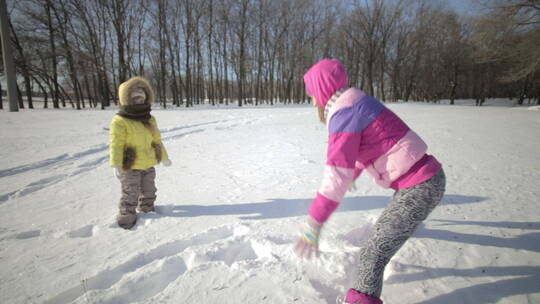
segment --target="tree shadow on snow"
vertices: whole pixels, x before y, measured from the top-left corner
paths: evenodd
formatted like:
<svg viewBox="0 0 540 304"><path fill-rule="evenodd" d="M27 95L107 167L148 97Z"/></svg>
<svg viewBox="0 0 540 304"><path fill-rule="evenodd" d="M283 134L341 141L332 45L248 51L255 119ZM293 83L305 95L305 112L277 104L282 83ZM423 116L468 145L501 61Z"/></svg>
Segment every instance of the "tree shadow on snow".
<svg viewBox="0 0 540 304"><path fill-rule="evenodd" d="M255 220L270 219L301 216L306 215L313 198L305 199L283 199L280 198L256 203L223 204L215 205L184 205L186 204L160 206L160 216L185 217L211 216L228 215L242 215L239 219L246 220ZM343 199L336 212L361 211L365 211L385 208L391 199L391 197L385 196L361 196L357 197L347 197ZM446 205L451 204L463 204L479 202L488 199L483 197L456 195L445 195L441 203Z"/></svg>
<svg viewBox="0 0 540 304"><path fill-rule="evenodd" d="M497 281L478 284L455 290L418 303L427 304L466 303L493 303L510 296L531 294L540 292L540 266L504 266L498 267L490 266L467 269L445 268L434 268L422 266L401 264L403 269L413 269L419 271L412 273L393 274L386 282L391 283L402 283L416 281L422 281L446 277L460 277L464 278L485 277L492 281L491 277L515 277ZM445 227L456 225L467 225L514 229L518 229L525 232L519 235L498 237L497 236L455 232L439 229L433 229L427 228L423 225L418 229L413 237L420 238L430 238L439 240L466 244L540 252L540 222L517 222L503 221L499 222L489 221L465 221L431 219L430 223Z"/></svg>
<svg viewBox="0 0 540 304"><path fill-rule="evenodd" d="M488 246L502 248L507 248L540 252L540 232L532 232L522 233L518 235L498 237L498 236L456 232L440 229L435 229L427 228L423 225L415 232L414 237L419 238L428 238L452 242L470 244L482 246ZM525 230L540 230L540 222L511 222L505 221L501 222L465 221L445 220L431 219L430 223L443 223L437 226L460 225L476 225L490 227L494 227Z"/></svg>
<svg viewBox="0 0 540 304"><path fill-rule="evenodd" d="M208 205L187 205L161 206L161 214L165 216L184 217L214 216L227 215L240 215L239 219L246 220L256 220L292 217L306 215L313 199L271 199L265 202L230 204ZM336 212L356 211L377 209L384 208L390 198L383 196L370 196L368 197L353 197L345 198Z"/></svg>
<svg viewBox="0 0 540 304"><path fill-rule="evenodd" d="M538 293L540 290L539 284L540 280L540 266L532 266L482 267L467 269L443 268L435 268L420 266L402 264L404 268L416 269L420 271L414 273L393 275L385 282L390 283L401 283L415 281L419 280L423 281L436 278L449 277L461 277L466 278L486 277L491 281L491 277L515 277L502 280L478 284L468 287L460 288L418 303L419 304L443 304L466 303L494 303L504 298L512 296Z"/></svg>
<svg viewBox="0 0 540 304"><path fill-rule="evenodd" d="M475 196L470 196L455 194L445 194L442 199L439 205L460 205L465 204L476 203L484 201L488 199L487 197Z"/></svg>

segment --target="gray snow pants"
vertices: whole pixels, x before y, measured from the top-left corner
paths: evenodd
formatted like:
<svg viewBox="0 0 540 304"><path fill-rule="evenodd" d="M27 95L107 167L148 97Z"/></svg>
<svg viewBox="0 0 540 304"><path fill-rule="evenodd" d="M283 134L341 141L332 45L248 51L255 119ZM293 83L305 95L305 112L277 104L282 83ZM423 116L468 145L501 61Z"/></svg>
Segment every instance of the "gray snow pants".
<svg viewBox="0 0 540 304"><path fill-rule="evenodd" d="M121 196L119 206L119 214L117 218L119 226L129 229L136 223L136 208L138 207L140 211L147 212L154 211L154 204L156 197L155 177L156 175L154 167L144 170L131 170L123 171L120 176L121 188Z"/></svg>
<svg viewBox="0 0 540 304"><path fill-rule="evenodd" d="M376 222L373 233L368 240L366 246L361 249L359 260L360 264L358 277L355 289L361 292L378 297L380 297L382 289L384 269L393 256L411 236L422 221L426 219L431 212L441 200L445 191L446 178L442 169L430 179L418 185L412 187L399 190L394 193L392 200Z"/></svg>

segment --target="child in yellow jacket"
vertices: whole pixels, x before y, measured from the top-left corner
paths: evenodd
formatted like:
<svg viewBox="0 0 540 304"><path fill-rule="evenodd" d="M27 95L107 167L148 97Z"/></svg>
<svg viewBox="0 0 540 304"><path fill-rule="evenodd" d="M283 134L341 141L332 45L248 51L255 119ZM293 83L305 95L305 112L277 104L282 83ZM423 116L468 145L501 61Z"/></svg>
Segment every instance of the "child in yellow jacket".
<svg viewBox="0 0 540 304"><path fill-rule="evenodd" d="M150 115L151 105L154 101L154 94L152 88L147 80L141 77L134 77L119 85L119 95L120 111L113 117L110 128L110 166L114 168L115 175L121 181L121 196L117 221L120 227L129 229L135 225L137 219L136 210L143 212L150 212L155 211L154 204L156 197L155 177L156 175L154 166L161 162L165 166L171 165L167 152L162 142L156 119Z"/></svg>

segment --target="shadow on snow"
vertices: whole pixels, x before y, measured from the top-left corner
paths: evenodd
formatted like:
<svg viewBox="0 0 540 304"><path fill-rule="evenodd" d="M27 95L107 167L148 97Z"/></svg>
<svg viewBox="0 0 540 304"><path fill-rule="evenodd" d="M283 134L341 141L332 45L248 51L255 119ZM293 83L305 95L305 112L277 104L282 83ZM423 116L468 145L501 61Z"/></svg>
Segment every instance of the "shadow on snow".
<svg viewBox="0 0 540 304"><path fill-rule="evenodd" d="M422 266L401 264L404 269L418 270L412 273L393 274L386 282L391 283L402 283L414 281L422 281L439 278L448 277L474 278L481 277L487 277L491 282L477 284L472 286L457 289L452 291L421 302L423 304L468 303L494 303L504 298L512 296L532 294L540 292L540 266L504 266L500 267L492 266L479 267L467 269L443 268L435 268ZM447 230L426 228L423 224L415 234L415 238L429 238L438 240L482 246L496 247L493 251L502 248L540 252L540 226L540 222L517 222L503 221L499 222L489 221L466 221L431 219L430 223L445 227L461 225L462 226L480 226L507 229L517 229L521 231L531 231L516 236L500 237L495 236L453 232ZM492 277L514 277L493 282Z"/></svg>
<svg viewBox="0 0 540 304"><path fill-rule="evenodd" d="M406 274L394 274L385 282L390 283L401 283L415 281L423 281L437 278L448 277L474 278L481 277L487 277L491 282L477 284L472 286L457 289L445 294L441 294L437 296L418 303L425 304L442 304L465 303L494 303L511 296L538 293L540 289L538 282L540 282L540 267L536 266L517 266L495 267L489 266L466 269L444 268L435 268L412 265L402 265L403 267L418 270L417 272ZM493 282L490 278L495 277L511 277L515 277Z"/></svg>
<svg viewBox="0 0 540 304"><path fill-rule="evenodd" d="M269 201L257 203L251 203L208 205L187 205L161 206L161 212L158 216L189 217L231 215L241 215L240 219L247 220L255 220L270 219L301 216L306 215L313 199L270 199ZM359 211L365 211L385 208L392 198L385 196L362 196L360 197L347 197L343 199L336 212ZM450 204L461 204L474 203L486 200L488 198L474 196L452 195L445 195L441 203L445 205Z"/></svg>

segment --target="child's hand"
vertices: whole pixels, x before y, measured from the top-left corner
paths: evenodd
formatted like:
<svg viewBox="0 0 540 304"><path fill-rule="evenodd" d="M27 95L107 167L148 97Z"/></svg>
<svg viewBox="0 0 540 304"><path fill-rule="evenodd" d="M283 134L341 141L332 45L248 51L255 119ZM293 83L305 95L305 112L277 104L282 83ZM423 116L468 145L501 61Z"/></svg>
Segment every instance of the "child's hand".
<svg viewBox="0 0 540 304"><path fill-rule="evenodd" d="M172 165L172 161L169 159L165 159L167 160L162 160L162 162L161 162L163 166L168 167Z"/></svg>
<svg viewBox="0 0 540 304"><path fill-rule="evenodd" d="M113 171L116 178L120 179L122 168L119 166L117 166L113 168Z"/></svg>
<svg viewBox="0 0 540 304"><path fill-rule="evenodd" d="M312 257L319 258L318 242L311 242L302 237L300 237L297 241L296 245L295 243L294 251L298 257L306 259L311 259Z"/></svg>
<svg viewBox="0 0 540 304"><path fill-rule="evenodd" d="M297 241L294 247L294 251L296 255L302 258L309 259L313 257L318 258L319 254L318 246L318 242L321 228L322 228L322 224L316 221L310 217L307 222L303 231L301 235Z"/></svg>

